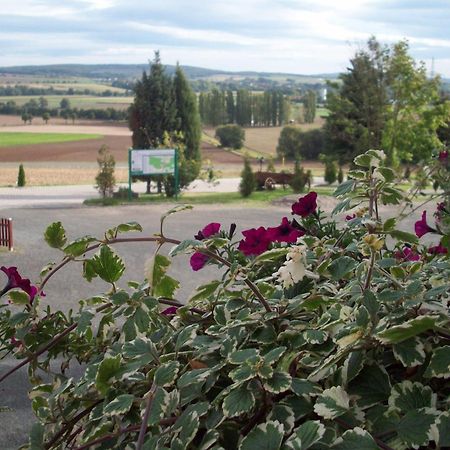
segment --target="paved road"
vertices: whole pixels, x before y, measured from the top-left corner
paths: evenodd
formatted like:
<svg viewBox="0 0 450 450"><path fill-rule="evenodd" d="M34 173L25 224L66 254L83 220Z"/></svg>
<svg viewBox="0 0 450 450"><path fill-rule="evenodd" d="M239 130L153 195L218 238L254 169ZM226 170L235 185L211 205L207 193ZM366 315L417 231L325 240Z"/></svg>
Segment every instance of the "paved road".
<svg viewBox="0 0 450 450"><path fill-rule="evenodd" d="M4 210L16 208L33 208L52 207L54 208L81 205L85 199L98 198L100 193L91 185L75 185L71 186L41 186L17 188L15 187L0 187L0 210ZM186 190L186 192L237 192L240 180L239 178L227 178L218 180L214 185L201 180L194 181ZM146 184L141 182L132 184L133 191L145 194Z"/></svg>

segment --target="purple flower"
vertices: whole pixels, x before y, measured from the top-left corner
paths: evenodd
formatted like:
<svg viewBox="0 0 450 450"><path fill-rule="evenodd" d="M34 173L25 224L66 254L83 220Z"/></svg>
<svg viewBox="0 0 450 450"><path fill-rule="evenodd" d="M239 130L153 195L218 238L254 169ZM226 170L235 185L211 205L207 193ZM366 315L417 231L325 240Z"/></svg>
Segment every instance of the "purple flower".
<svg viewBox="0 0 450 450"><path fill-rule="evenodd" d="M406 261L419 261L420 259L420 255L415 252L408 247L404 247L402 250L398 250L398 251L394 253L395 258L399 260Z"/></svg>
<svg viewBox="0 0 450 450"><path fill-rule="evenodd" d="M354 215L347 215L345 218L346 221L348 221L352 220L356 218L356 214L352 214Z"/></svg>
<svg viewBox="0 0 450 450"><path fill-rule="evenodd" d="M168 316L172 316L177 314L176 313L178 308L177 306L172 306L165 309L166 310L161 311L161 314Z"/></svg>
<svg viewBox="0 0 450 450"><path fill-rule="evenodd" d="M247 256L254 255L258 255L262 253L267 250L271 242L268 236L267 230L263 227L259 227L258 229L253 228L242 232L245 238L241 240L239 244L238 249Z"/></svg>
<svg viewBox="0 0 450 450"><path fill-rule="evenodd" d="M439 161L444 164L445 163L447 163L449 154L447 150L443 151L441 151L438 156Z"/></svg>
<svg viewBox="0 0 450 450"><path fill-rule="evenodd" d="M426 221L426 211L423 211L421 220L415 222L415 227L414 225L416 235L420 238L421 237L429 232L433 232L437 231L435 230L428 225Z"/></svg>
<svg viewBox="0 0 450 450"><path fill-rule="evenodd" d="M196 253L193 253L190 259L190 263L192 270L197 271L203 268L206 264L210 257L203 253L199 252L194 252Z"/></svg>
<svg viewBox="0 0 450 450"><path fill-rule="evenodd" d="M1 266L0 270L4 272L8 278L8 282L4 288L0 293L1 296L12 289L18 288L22 290L28 294L30 298L30 303L32 303L38 291L37 287L32 285L29 279L23 278L21 276L18 272L16 267L9 267ZM41 295L45 295L42 291Z"/></svg>
<svg viewBox="0 0 450 450"><path fill-rule="evenodd" d="M293 227L291 223L287 217L283 217L281 223L278 227L268 228L267 231L267 236L270 241L275 242L279 242L296 243L297 239L305 234L304 232Z"/></svg>
<svg viewBox="0 0 450 450"><path fill-rule="evenodd" d="M435 255L440 254L447 254L448 252L447 248L442 245L441 242L436 246L433 246L428 249L428 253Z"/></svg>
<svg viewBox="0 0 450 450"><path fill-rule="evenodd" d="M303 197L299 198L298 202L294 203L292 206L292 214L298 215L302 217L306 217L315 212L317 208L317 192L311 192Z"/></svg>
<svg viewBox="0 0 450 450"><path fill-rule="evenodd" d="M207 225L194 236L196 240L201 240L206 239L218 233L222 224L218 223L212 222Z"/></svg>

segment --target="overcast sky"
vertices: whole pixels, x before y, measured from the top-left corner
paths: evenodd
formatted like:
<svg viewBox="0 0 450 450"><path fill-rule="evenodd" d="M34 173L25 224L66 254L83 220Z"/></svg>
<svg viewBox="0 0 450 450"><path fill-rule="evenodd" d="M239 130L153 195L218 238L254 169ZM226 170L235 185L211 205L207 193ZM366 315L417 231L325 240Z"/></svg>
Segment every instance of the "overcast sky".
<svg viewBox="0 0 450 450"><path fill-rule="evenodd" d="M381 42L392 43L404 38L408 39L413 56L426 62L429 69L434 56L436 72L450 78L450 0L198 0L0 0L0 66L63 63L144 63L153 58L153 50L160 50L163 63L188 65L227 70L247 70L309 74L339 72L347 67L349 58L373 33Z"/></svg>

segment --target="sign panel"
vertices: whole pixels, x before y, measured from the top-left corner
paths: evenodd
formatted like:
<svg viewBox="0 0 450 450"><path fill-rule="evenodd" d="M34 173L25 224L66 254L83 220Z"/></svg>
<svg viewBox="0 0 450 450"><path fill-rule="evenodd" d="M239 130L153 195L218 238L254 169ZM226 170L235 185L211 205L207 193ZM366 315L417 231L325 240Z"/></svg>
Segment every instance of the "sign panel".
<svg viewBox="0 0 450 450"><path fill-rule="evenodd" d="M130 149L130 175L157 175L174 174L176 171L176 153L175 149Z"/></svg>

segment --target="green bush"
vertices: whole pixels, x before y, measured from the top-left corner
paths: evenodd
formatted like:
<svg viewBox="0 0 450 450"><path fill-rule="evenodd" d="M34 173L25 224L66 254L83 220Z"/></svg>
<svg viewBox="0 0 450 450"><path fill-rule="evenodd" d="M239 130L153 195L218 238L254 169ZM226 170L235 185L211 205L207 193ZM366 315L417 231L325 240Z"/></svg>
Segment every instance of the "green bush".
<svg viewBox="0 0 450 450"><path fill-rule="evenodd" d="M22 187L25 186L26 182L25 172L24 169L23 164L20 164L19 167L17 185L18 187Z"/></svg>
<svg viewBox="0 0 450 450"><path fill-rule="evenodd" d="M336 165L334 161L330 159L326 159L325 162L325 167L324 180L329 184L330 184L334 183L337 179L337 173Z"/></svg>
<svg viewBox="0 0 450 450"><path fill-rule="evenodd" d="M370 150L354 159L356 167L334 193L338 201L333 213L343 215L347 209L359 208L357 217L345 222L328 217L317 207L317 192L301 197L268 229L257 223L237 237L232 216L227 224L208 223L192 238L180 242L166 230L166 220L177 220L176 213L188 208L180 205L163 215L157 233L135 237L143 228L136 222L121 223L96 237L89 235L69 241L61 221L50 224L43 238L61 260L45 266L35 287L13 267L1 267L8 280L0 293L6 297L0 309L0 358L8 357L8 367L0 375L0 383L26 365L35 420L27 449L57 450L65 448L206 450L303 449L319 450L442 449L450 447L450 344L450 258L450 173L447 154L432 163L427 172L441 184L443 193L427 223L426 211L416 211L414 230L400 228L401 217L380 218L376 205L382 203L398 209L399 202L409 206L411 198L396 186L394 172L386 166L383 152ZM54 276L67 266L78 269L87 283L97 278L89 296L83 295L78 308L66 313L57 309L57 302L40 301L43 290L49 294ZM218 277L199 286L184 305L176 299L180 283L169 274L172 257L189 254L192 274L209 264ZM157 249L147 265L145 280L126 270L125 262L113 248L136 244ZM170 246L169 258L159 251L166 243ZM76 365L76 377L69 369ZM10 368L14 356L19 361Z"/></svg>
<svg viewBox="0 0 450 450"><path fill-rule="evenodd" d="M241 180L239 186L239 191L242 197L246 197L250 196L256 187L256 182L254 174L251 168L250 162L247 157L244 161L244 167L241 173Z"/></svg>
<svg viewBox="0 0 450 450"><path fill-rule="evenodd" d="M235 149L239 149L243 146L245 139L245 132L241 126L237 125L225 125L217 128L215 134L216 138L220 140L220 145L223 147L229 147Z"/></svg>
<svg viewBox="0 0 450 450"><path fill-rule="evenodd" d="M304 170L300 165L299 161L297 160L295 161L294 172L293 177L290 184L291 187L295 193L299 193L303 192L307 183L307 175Z"/></svg>
<svg viewBox="0 0 450 450"><path fill-rule="evenodd" d="M99 167L99 171L95 179L97 184L96 187L101 194L102 198L111 197L116 183L114 174L115 168L115 160L113 156L108 149L107 145L102 145L98 152L97 162Z"/></svg>
<svg viewBox="0 0 450 450"><path fill-rule="evenodd" d="M344 180L344 173L342 167L343 166L339 166L339 172L338 170L337 180L340 185Z"/></svg>

